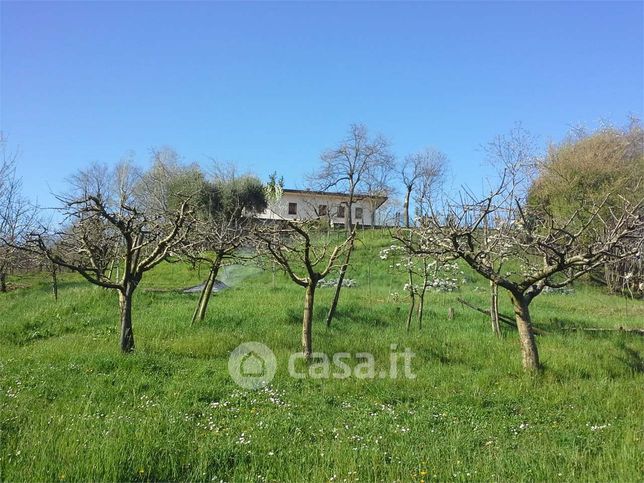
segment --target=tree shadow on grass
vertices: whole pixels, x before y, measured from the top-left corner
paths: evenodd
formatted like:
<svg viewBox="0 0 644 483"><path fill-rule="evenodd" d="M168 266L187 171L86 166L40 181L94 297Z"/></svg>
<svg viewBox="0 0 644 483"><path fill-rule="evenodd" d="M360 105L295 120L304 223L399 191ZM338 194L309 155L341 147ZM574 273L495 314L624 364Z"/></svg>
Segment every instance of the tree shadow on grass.
<svg viewBox="0 0 644 483"><path fill-rule="evenodd" d="M58 282L58 286L59 292L61 289L72 288L79 288L96 287L85 280L66 280L68 281L63 280ZM51 291L52 287L51 282L46 282L48 283L43 282L42 287L43 289Z"/></svg>
<svg viewBox="0 0 644 483"><path fill-rule="evenodd" d="M289 325L301 325L303 316L303 308L290 306L284 310L284 318L285 322ZM318 320L322 320L322 316L319 310L316 307L314 310L314 323Z"/></svg>
<svg viewBox="0 0 644 483"><path fill-rule="evenodd" d="M589 323L588 320L581 318L566 318L552 317L543 323L538 327L550 333L567 334L576 333L583 333L591 337L595 336L600 337L611 336L616 334L641 336L641 328L633 327L627 325L611 326L602 326L595 323Z"/></svg>
<svg viewBox="0 0 644 483"><path fill-rule="evenodd" d="M366 310L355 310L351 308L337 308L332 325L333 326L342 327L344 323L349 322L353 324L364 325L372 327L388 327L397 321L380 313ZM323 321L325 319L328 311L328 307L324 307Z"/></svg>
<svg viewBox="0 0 644 483"><path fill-rule="evenodd" d="M434 347L427 347L416 351L416 355L420 357L425 361L429 362L433 361L437 361L441 364L446 365L466 365L470 366L472 362L471 360L467 361L462 357L449 356L439 349Z"/></svg>
<svg viewBox="0 0 644 483"><path fill-rule="evenodd" d="M621 352L621 356L615 356L618 360L635 373L640 374L644 373L644 358L640 352L630 347L622 340L616 342L615 347Z"/></svg>
<svg viewBox="0 0 644 483"><path fill-rule="evenodd" d="M345 328L349 325L359 325L373 327L389 327L399 325L404 329L404 318L407 313L398 307L394 315L385 313L379 311L353 307L340 304L336 310L331 327L334 328ZM289 305L283 309L283 320L289 325L301 325L303 314L303 303L296 305ZM329 309L329 305L322 303L316 303L314 307L314 312L313 325L324 325Z"/></svg>
<svg viewBox="0 0 644 483"><path fill-rule="evenodd" d="M7 285L7 292L26 292L33 289L46 293L52 292L52 285L51 281L35 280L37 281L22 281L18 282L10 281ZM90 286L88 282L82 280L76 281L65 281L63 280L58 282L58 289L59 291L70 288L77 288Z"/></svg>

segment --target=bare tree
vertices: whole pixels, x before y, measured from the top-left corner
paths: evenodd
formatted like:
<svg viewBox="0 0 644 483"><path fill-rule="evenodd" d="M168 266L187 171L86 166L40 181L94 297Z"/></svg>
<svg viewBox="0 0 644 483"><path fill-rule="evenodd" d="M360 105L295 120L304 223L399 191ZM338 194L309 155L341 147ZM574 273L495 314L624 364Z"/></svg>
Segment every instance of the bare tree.
<svg viewBox="0 0 644 483"><path fill-rule="evenodd" d="M508 133L497 135L483 147L487 163L498 172L503 174L507 182L506 189L510 189L518 196L525 197L538 172L539 159L537 155L536 138L518 122Z"/></svg>
<svg viewBox="0 0 644 483"><path fill-rule="evenodd" d="M374 175L377 169L386 168L392 169L393 163L393 157L389 150L389 142L382 136L370 137L366 126L362 124L352 124L347 135L337 147L326 150L321 156L322 168L309 177L309 181L316 189L327 191L331 189L340 190L347 193L346 208L346 221L345 225L347 236L350 236L353 227L352 208L354 203L365 196L369 179Z"/></svg>
<svg viewBox="0 0 644 483"><path fill-rule="evenodd" d="M521 344L523 364L526 370L534 371L541 367L529 309L531 302L548 287L561 288L610 259L615 260L641 253L643 240L644 218L641 201L634 205L625 199L622 209L610 221L602 218L603 203L578 208L572 215L565 219L560 219L541 209L524 204L516 197L511 176L504 176L490 195L479 199L470 194L457 203L446 204L446 213L433 213L420 230L424 240L419 246L409 248L418 253L437 253L450 254L463 260L473 269L510 293ZM489 260L503 261L513 259L519 265L515 270L499 271ZM600 222L601 230L595 220Z"/></svg>
<svg viewBox="0 0 644 483"><path fill-rule="evenodd" d="M22 194L22 181L16 174L16 163L18 152L9 152L6 139L0 132L0 265L0 293L7 292L7 275L9 271L25 267L30 261L26 254L18 249L24 242L25 236L31 229L36 221L37 212L35 208Z"/></svg>
<svg viewBox="0 0 644 483"><path fill-rule="evenodd" d="M251 215L262 210L267 206L265 188L257 178L247 175L239 177L221 177L212 183L203 182L201 199L197 210L195 228L191 237L182 244L178 252L193 263L206 263L209 268L209 273L202 289L197 307L193 316L192 323L204 320L216 278L223 263L239 262L250 258L240 252L241 247L250 243L250 238L256 219Z"/></svg>
<svg viewBox="0 0 644 483"><path fill-rule="evenodd" d="M368 204L371 218L370 221L372 227L374 230L379 223L377 217L377 211L386 201L397 194L396 188L393 184L392 175L393 163L384 163L374 166L368 173L365 179L364 188L364 193L367 195L365 200Z"/></svg>
<svg viewBox="0 0 644 483"><path fill-rule="evenodd" d="M445 154L432 148L426 148L426 149L406 157L400 167L400 178L405 188L404 203L404 224L408 229L412 224L410 220L410 204L412 200L415 201L417 208L417 214L421 215L426 209L432 198L436 193L444 175L447 158Z"/></svg>
<svg viewBox="0 0 644 483"><path fill-rule="evenodd" d="M209 220L200 220L195 227L195 235L186 248L181 250L185 257L195 264L202 263L208 265L208 275L200 293L199 300L192 319L192 324L204 320L215 282L222 265L233 261L238 262L242 258L238 251L247 240L250 232L251 219L230 216L222 217Z"/></svg>
<svg viewBox="0 0 644 483"><path fill-rule="evenodd" d="M498 337L501 337L499 309L498 286L494 280L489 280L490 292L490 320L493 333ZM503 257L495 260L493 256L490 253L483 261L488 262L490 269L499 274L505 261ZM485 220L483 230L483 242L489 246L491 242L489 234L488 220Z"/></svg>
<svg viewBox="0 0 644 483"><path fill-rule="evenodd" d="M538 170L538 159L536 153L536 139L518 122L508 133L497 135L483 147L486 157L487 164L498 172L502 172L507 180L507 197L526 204L529 191ZM498 292L498 285L494 280L490 280L490 319L492 330L497 337L501 337ZM505 257L494 257L490 251L483 261L488 263L490 269L500 274L506 261ZM494 215L494 222L498 225L512 220L503 219L508 213L501 205ZM490 219L486 218L483 223L483 239L484 243L490 243L489 232Z"/></svg>
<svg viewBox="0 0 644 483"><path fill-rule="evenodd" d="M289 221L282 223L270 224L255 233L262 249L273 257L278 264L284 269L292 281L306 290L305 297L302 330L302 350L308 359L312 352L312 329L315 294L318 282L322 280L336 267L335 263L341 254L349 250L355 238L355 231L351 232L344 242L331 248L326 237L319 236L316 232L316 222L298 222Z"/></svg>
<svg viewBox="0 0 644 483"><path fill-rule="evenodd" d="M191 183L198 184L203 177L200 168L196 165L185 165L180 156L173 148L166 146L159 148L153 148L150 152L152 163L149 169L142 173L139 180L134 187L134 193L141 208L150 213L164 213L174 208L177 203L177 192L181 189L189 190Z"/></svg>
<svg viewBox="0 0 644 483"><path fill-rule="evenodd" d="M370 137L366 126L362 124L352 124L344 140L336 147L325 151L321 156L323 165L320 171L309 177L309 181L318 189L325 191L331 189L342 190L347 193L345 227L348 240L353 232L353 205L356 201L369 196L369 186L376 187L383 178L382 173L390 172L393 167L394 159L389 150L389 142L382 136ZM341 266L333 300L326 319L326 325L330 326L336 311L344 279L349 265L353 246L352 242Z"/></svg>
<svg viewBox="0 0 644 483"><path fill-rule="evenodd" d="M401 215L404 208L403 201L395 197L395 193L394 196L389 196L386 202L381 205L377 214L377 223L381 226L387 226L391 227L393 226L400 227L403 219Z"/></svg>
<svg viewBox="0 0 644 483"><path fill-rule="evenodd" d="M78 273L91 283L118 292L120 308L120 347L123 352L131 352L135 347L132 323L132 305L133 295L144 274L156 266L179 244L185 239L192 225L191 212L188 205L189 196L185 197L176 209L168 212L147 212L140 208L140 201L135 195L141 174L130 164L125 161L111 170L103 166L95 165L73 177L71 193L57 197L62 205L60 210L66 222L66 228L59 231L51 230L32 233L27 247L30 251L42 254L55 264ZM118 262L117 276L109 267ZM55 245L49 242L53 234L56 239Z"/></svg>
<svg viewBox="0 0 644 483"><path fill-rule="evenodd" d="M409 332L414 314L416 314L419 329L422 329L425 306L425 297L429 288L441 291L451 291L456 289L458 285L457 279L449 276L460 270L457 264L453 263L454 257L437 251L430 254L423 252L426 248L421 232L415 229L398 229L392 235L393 239L402 243L398 245L392 245L380 251L380 259L389 261L391 269L403 271L406 275L406 282L402 290L407 293L409 298L409 308L406 321L406 331ZM416 309L416 300L418 300L418 306Z"/></svg>

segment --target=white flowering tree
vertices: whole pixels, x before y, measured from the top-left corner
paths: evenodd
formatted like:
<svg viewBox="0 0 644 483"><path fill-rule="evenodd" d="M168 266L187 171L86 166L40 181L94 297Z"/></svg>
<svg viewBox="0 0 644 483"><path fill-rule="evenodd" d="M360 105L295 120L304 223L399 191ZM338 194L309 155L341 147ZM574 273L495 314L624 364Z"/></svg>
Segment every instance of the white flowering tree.
<svg viewBox="0 0 644 483"><path fill-rule="evenodd" d="M503 176L497 188L487 196L477 200L472 194L465 194L459 202L445 203L443 213L433 212L419 228L421 243L404 243L407 249L418 255L439 253L461 259L477 272L509 292L513 306L521 345L523 365L526 370L535 371L541 367L529 309L531 302L547 288L561 288L606 262L641 254L644 229L644 214L642 201L634 204L624 199L622 208L608 220L603 217L604 203L591 203L587 206L580 207L564 219L555 216L538 206L531 206L524 200L517 197L511 177Z"/></svg>
<svg viewBox="0 0 644 483"><path fill-rule="evenodd" d="M422 326L425 304L425 296L428 290L452 292L459 287L459 280L455 276L462 273L458 264L454 262L452 257L437 253L432 255L422 252L416 236L412 230L401 230L394 235L395 240L404 240L404 244L398 245L394 244L380 251L380 258L389 262L391 270L403 272L406 277L406 282L403 287L403 291L409 296L409 308L406 321L406 330L409 331L415 310L419 329ZM416 300L418 305L416 310Z"/></svg>

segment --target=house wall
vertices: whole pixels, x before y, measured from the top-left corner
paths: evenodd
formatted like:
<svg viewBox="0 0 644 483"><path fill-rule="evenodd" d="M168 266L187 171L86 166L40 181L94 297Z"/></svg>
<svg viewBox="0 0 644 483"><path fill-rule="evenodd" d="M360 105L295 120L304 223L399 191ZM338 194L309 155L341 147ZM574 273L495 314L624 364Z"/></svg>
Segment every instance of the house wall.
<svg viewBox="0 0 644 483"><path fill-rule="evenodd" d="M268 209L258 215L259 218L268 219L278 219L301 220L313 219L318 217L319 209L320 205L326 205L328 218L335 224L342 224L346 222L346 217L342 218L338 217L338 207L345 202L346 204L346 198L313 194L284 192L281 198L276 202L270 203ZM371 225L373 208L372 203L368 200L360 200L354 202L352 208L352 223L357 222L362 225ZM297 213L294 215L289 213L289 203L297 203ZM362 208L363 212L362 219L356 219L355 213L357 208ZM347 209L345 205L345 215Z"/></svg>

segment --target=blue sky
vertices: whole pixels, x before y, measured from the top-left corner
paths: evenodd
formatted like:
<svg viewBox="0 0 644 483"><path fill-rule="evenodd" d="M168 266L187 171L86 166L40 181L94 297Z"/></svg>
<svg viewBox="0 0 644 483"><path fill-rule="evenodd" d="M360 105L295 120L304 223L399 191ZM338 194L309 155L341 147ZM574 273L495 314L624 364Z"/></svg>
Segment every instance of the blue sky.
<svg viewBox="0 0 644 483"><path fill-rule="evenodd" d="M276 169L291 187L304 187L304 176L318 165L320 152L340 140L351 122L362 122L389 137L400 157L431 144L449 155L454 183L478 187L485 173L479 146L519 121L544 143L561 138L572 124L595 126L602 118L623 124L628 113L641 117L644 110L644 11L642 2L392 3L45 2L1 2L0 127L20 151L19 168L28 195L47 205L53 201L48 192L64 189L64 178L90 161L115 162L132 150L141 165L147 164L151 147L170 145L187 159L207 165L209 158L231 161L263 178Z"/></svg>

